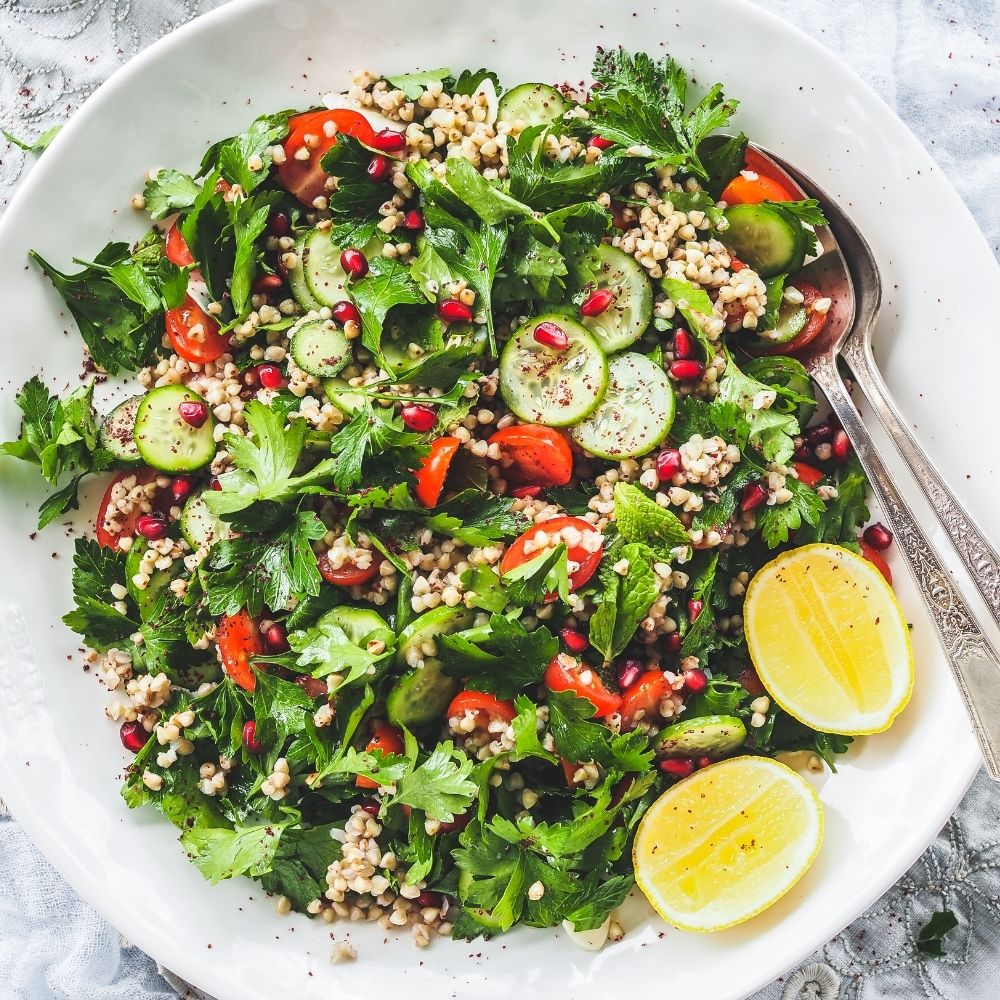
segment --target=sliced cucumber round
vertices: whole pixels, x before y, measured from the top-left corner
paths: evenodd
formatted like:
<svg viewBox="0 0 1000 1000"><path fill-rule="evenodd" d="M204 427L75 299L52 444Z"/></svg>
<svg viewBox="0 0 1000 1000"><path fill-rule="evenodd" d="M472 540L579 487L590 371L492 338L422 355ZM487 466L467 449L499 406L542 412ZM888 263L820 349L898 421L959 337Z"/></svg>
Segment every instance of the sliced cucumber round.
<svg viewBox="0 0 1000 1000"><path fill-rule="evenodd" d="M422 614L400 633L396 659L397 666L404 667L408 665L407 654L411 649L418 649L429 640L433 640L442 633L453 633L470 627L475 617L475 611L460 605L452 608L443 605Z"/></svg>
<svg viewBox="0 0 1000 1000"><path fill-rule="evenodd" d="M571 103L557 88L541 83L523 83L502 94L497 107L497 120L512 123L519 122L526 126L554 123L562 118L565 113L570 110Z"/></svg>
<svg viewBox="0 0 1000 1000"><path fill-rule="evenodd" d="M202 492L191 496L184 505L179 522L181 533L193 551L203 548L210 548L215 542L235 537L236 533L230 525L209 509Z"/></svg>
<svg viewBox="0 0 1000 1000"><path fill-rule="evenodd" d="M326 397L339 409L346 415L350 416L360 407L365 406L366 398L363 394L355 392L348 382L340 376L336 376L324 380L323 387Z"/></svg>
<svg viewBox="0 0 1000 1000"><path fill-rule="evenodd" d="M796 271L801 267L805 259L807 247L805 232L796 219L787 215L773 204L735 204L724 212L729 225L722 238L726 246L763 278Z"/></svg>
<svg viewBox="0 0 1000 1000"><path fill-rule="evenodd" d="M207 403L201 396L182 385L166 385L151 390L141 401L136 414L134 439L139 453L144 462L153 468L172 473L193 471L210 463L217 452L213 434L215 421L211 413L200 427L195 427L185 421L179 414L179 405L186 402Z"/></svg>
<svg viewBox="0 0 1000 1000"><path fill-rule="evenodd" d="M380 638L387 641L394 641L394 635L385 620L376 612L370 608L354 607L345 605L334 608L322 615L318 624L329 623L334 624L341 628L353 644L361 646L371 638Z"/></svg>
<svg viewBox="0 0 1000 1000"><path fill-rule="evenodd" d="M185 568L181 559L175 559L170 568L165 570L156 570L151 574L145 588L141 589L136 585L133 578L139 574L142 567L142 558L146 550L146 545L135 544L129 551L126 561L125 571L126 575L126 586L130 596L137 606L141 619L145 620L153 610L160 595L178 573Z"/></svg>
<svg viewBox="0 0 1000 1000"><path fill-rule="evenodd" d="M350 298L347 291L348 277L340 264L341 249L332 243L329 232L315 229L305 235L300 242L297 254L300 258L306 284L311 295L322 306L332 307L339 302Z"/></svg>
<svg viewBox="0 0 1000 1000"><path fill-rule="evenodd" d="M655 752L661 755L686 757L697 756L722 757L742 747L748 737L744 723L738 717L717 715L685 720L668 727L660 732Z"/></svg>
<svg viewBox="0 0 1000 1000"><path fill-rule="evenodd" d="M447 707L459 688L459 680L443 673L441 661L432 657L424 660L423 665L413 669L398 680L386 698L386 709L389 720L393 723L411 728L420 728L442 720Z"/></svg>
<svg viewBox="0 0 1000 1000"><path fill-rule="evenodd" d="M128 399L118 404L105 418L100 430L100 444L115 456L115 465L123 467L131 467L143 463L134 438L136 415L139 407L144 397L140 395Z"/></svg>
<svg viewBox="0 0 1000 1000"><path fill-rule="evenodd" d="M571 436L581 448L594 455L614 460L644 455L659 444L669 433L675 414L675 397L672 385L662 368L644 355L628 352L611 357L609 367L609 386L603 400L593 413L571 429Z"/></svg>
<svg viewBox="0 0 1000 1000"><path fill-rule="evenodd" d="M644 333L652 319L653 305L653 289L647 274L634 258L619 249L603 243L591 251L586 270L596 275L596 285L587 285L586 295L603 288L614 291L614 298L608 308L598 316L581 318L581 323L595 335L605 352L613 353L631 345Z"/></svg>
<svg viewBox="0 0 1000 1000"><path fill-rule="evenodd" d="M525 422L546 424L555 427L567 426L581 421L594 411L604 397L608 384L608 360L593 334L575 320L559 313L545 313L532 318L510 338L500 358L500 384L502 393L510 409ZM569 345L561 351L539 343L535 338L536 328L543 323L553 323L567 335Z"/></svg>
<svg viewBox="0 0 1000 1000"><path fill-rule="evenodd" d="M292 296L305 312L313 310L317 311L323 306L311 292L307 282L303 263L305 255L305 246L307 237L313 234L308 233L298 239L295 250L298 261L295 267L288 269L288 276L289 286Z"/></svg>
<svg viewBox="0 0 1000 1000"><path fill-rule="evenodd" d="M314 319L305 321L295 328L292 334L290 345L290 353L297 366L308 374L323 378L336 376L351 358L351 346L343 331L331 320Z"/></svg>

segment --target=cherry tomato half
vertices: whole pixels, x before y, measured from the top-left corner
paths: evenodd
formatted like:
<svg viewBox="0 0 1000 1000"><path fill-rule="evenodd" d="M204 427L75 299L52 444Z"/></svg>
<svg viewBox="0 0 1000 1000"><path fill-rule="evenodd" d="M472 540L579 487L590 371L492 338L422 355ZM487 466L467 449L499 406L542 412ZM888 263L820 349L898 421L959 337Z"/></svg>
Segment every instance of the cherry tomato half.
<svg viewBox="0 0 1000 1000"><path fill-rule="evenodd" d="M477 723L483 727L490 719L499 719L507 723L513 721L517 713L513 702L509 700L501 700L490 694L471 690L464 690L455 696L448 707L446 714L447 718L462 717L468 710L477 714Z"/></svg>
<svg viewBox="0 0 1000 1000"><path fill-rule="evenodd" d="M216 641L220 654L224 671L233 682L246 690L251 691L255 689L256 679L251 666L251 659L264 653L263 643L258 625L245 609L233 615L221 617L216 630Z"/></svg>
<svg viewBox="0 0 1000 1000"><path fill-rule="evenodd" d="M558 431L542 425L529 424L512 426L498 431L489 438L489 444L498 444L504 458L509 460L511 464L503 468L504 478L514 485L532 485L544 487L565 485L572 478L573 458L569 445Z"/></svg>
<svg viewBox="0 0 1000 1000"><path fill-rule="evenodd" d="M165 313L165 322L167 335L174 350L184 360L198 364L205 364L217 359L229 349L229 340L220 334L218 323L203 310L191 296L187 295L184 304Z"/></svg>
<svg viewBox="0 0 1000 1000"><path fill-rule="evenodd" d="M352 562L347 562L336 568L331 564L327 553L322 554L318 559L318 567L322 577L328 582L335 585L346 587L363 585L378 575L383 558L379 553L373 551L373 558L370 566L363 568L358 567Z"/></svg>
<svg viewBox="0 0 1000 1000"><path fill-rule="evenodd" d="M795 462L794 466L798 474L799 481L811 488L815 487L823 478L825 474L820 470L804 462Z"/></svg>
<svg viewBox="0 0 1000 1000"><path fill-rule="evenodd" d="M881 552L859 539L862 556L875 566L891 587L892 584L892 574L890 566Z"/></svg>
<svg viewBox="0 0 1000 1000"><path fill-rule="evenodd" d="M575 517L558 517L537 524L520 535L506 550L501 560L500 566L501 574L505 574L537 556L538 552L525 553L525 547L527 542L543 531L547 534L558 532L567 527L573 527L582 533L596 531L592 524L581 518ZM570 583L573 589L581 588L591 577L596 570L603 555L603 545L592 553L581 545L568 547L568 559L578 564L578 568L570 576Z"/></svg>
<svg viewBox="0 0 1000 1000"><path fill-rule="evenodd" d="M133 537L136 532L135 525L142 513L137 505L128 515L122 515L116 519L122 525L118 531L109 531L104 527L108 510L112 502L112 493L117 484L130 477L134 477L137 485L145 485L155 480L161 473L146 467L120 472L109 482L99 507L95 524L95 537L100 546L108 548L117 548L121 537Z"/></svg>
<svg viewBox="0 0 1000 1000"><path fill-rule="evenodd" d="M795 287L802 293L804 298L803 305L807 311L808 317L805 327L790 341L781 345L776 345L766 350L764 354L793 354L811 344L825 327L829 314L828 312L817 312L811 307L816 300L824 297L821 291L811 284L793 279Z"/></svg>
<svg viewBox="0 0 1000 1000"><path fill-rule="evenodd" d="M326 136L323 126L328 122L334 123L337 132L353 136L366 145L372 145L375 135L374 129L362 113L348 109L334 109L308 112L292 116L289 120L289 134L283 145L286 159L277 169L278 181L300 201L310 207L315 199L325 193L327 176L321 165L322 156L336 144L336 136ZM315 144L309 146L310 154L308 160L297 159L295 154L306 146L305 135L315 136Z"/></svg>
<svg viewBox="0 0 1000 1000"><path fill-rule="evenodd" d="M184 267L194 264L195 260L176 222L166 231L164 253L168 260L178 267Z"/></svg>
<svg viewBox="0 0 1000 1000"><path fill-rule="evenodd" d="M671 686L662 670L652 670L644 673L622 694L620 709L623 727L630 729L643 719L658 713L658 705L671 691Z"/></svg>
<svg viewBox="0 0 1000 1000"><path fill-rule="evenodd" d="M617 694L608 690L596 670L567 654L559 654L548 663L543 682L552 691L571 691L576 695L589 701L594 707L596 717L603 718L619 710L623 699Z"/></svg>
<svg viewBox="0 0 1000 1000"><path fill-rule="evenodd" d="M437 439L431 443L430 450L419 469L415 472L417 484L414 492L418 500L428 508L436 505L442 494L451 463L461 446L461 442L457 437L445 436Z"/></svg>
<svg viewBox="0 0 1000 1000"><path fill-rule="evenodd" d="M377 720L372 725L372 736L365 748L367 752L380 751L384 754L402 754L405 748L402 734L397 728L382 720ZM370 789L379 787L377 782L363 775L358 775L356 779L356 787Z"/></svg>
<svg viewBox="0 0 1000 1000"><path fill-rule="evenodd" d="M778 182L768 177L760 175L755 179L750 179L740 174L731 180L722 192L720 199L726 201L729 205L744 204L757 204L764 201L788 201L795 200L793 195Z"/></svg>

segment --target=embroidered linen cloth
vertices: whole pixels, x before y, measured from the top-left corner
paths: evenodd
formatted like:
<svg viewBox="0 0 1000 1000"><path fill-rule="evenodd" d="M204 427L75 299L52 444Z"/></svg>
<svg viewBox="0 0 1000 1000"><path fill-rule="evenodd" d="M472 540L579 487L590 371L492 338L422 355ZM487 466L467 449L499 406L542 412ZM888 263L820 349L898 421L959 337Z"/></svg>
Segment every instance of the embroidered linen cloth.
<svg viewBox="0 0 1000 1000"><path fill-rule="evenodd" d="M1000 790L981 774L950 822L915 866L882 900L794 971L756 994L753 1000L906 1000L921 997L955 1000L995 1000L1000 990ZM944 4L931 0L848 0L834 5L818 0L768 0L767 8L789 18L840 55L887 100L916 133L969 204L996 253L1000 247L1000 200L996 196L1000 160L1000 0L969 0ZM0 979L4 1000L210 1000L157 965L123 938L65 884L0 804ZM146 45L220 2L211 0L0 0L0 126L18 137L33 139L71 114L99 83ZM924 958L916 948L915 938L932 913L946 908L955 912L960 924L947 937L945 958ZM31 168L31 158L0 139L0 210L7 204L20 178Z"/></svg>

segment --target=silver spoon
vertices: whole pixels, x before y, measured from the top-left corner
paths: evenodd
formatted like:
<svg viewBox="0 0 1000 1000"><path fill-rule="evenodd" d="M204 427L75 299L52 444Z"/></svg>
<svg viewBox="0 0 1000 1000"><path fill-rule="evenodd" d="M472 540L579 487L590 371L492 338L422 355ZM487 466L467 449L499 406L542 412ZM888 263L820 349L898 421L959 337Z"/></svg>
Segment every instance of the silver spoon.
<svg viewBox="0 0 1000 1000"><path fill-rule="evenodd" d="M931 501L991 609L997 615L996 578L988 582L990 559L996 573L1000 559L977 530L978 542L956 538L960 521L972 526L972 522L910 434L890 401L871 354L871 337L881 300L881 283L871 250L851 221L815 183L768 150L753 147L773 164L776 175L819 202L831 225L816 230L824 253L802 272L833 301L824 331L798 356L824 394L855 449L931 616L976 734L990 777L1000 782L1000 656L952 580L939 553L922 528L879 455L838 371L837 358L842 350L881 419ZM936 497L947 496L951 515L938 508ZM848 251L857 276L856 282L838 239Z"/></svg>

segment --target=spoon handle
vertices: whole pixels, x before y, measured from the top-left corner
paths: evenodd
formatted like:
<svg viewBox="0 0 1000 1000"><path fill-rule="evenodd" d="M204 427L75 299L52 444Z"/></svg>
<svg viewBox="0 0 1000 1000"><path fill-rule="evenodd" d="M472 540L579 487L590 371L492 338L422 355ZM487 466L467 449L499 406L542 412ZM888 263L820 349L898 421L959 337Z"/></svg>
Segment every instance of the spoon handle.
<svg viewBox="0 0 1000 1000"><path fill-rule="evenodd" d="M996 622L1000 628L1000 555L985 537L959 501L911 432L891 397L887 386L872 356L870 344L864 342L864 338L851 336L842 351L842 355L849 364L857 382L902 457L927 496L938 519L952 541Z"/></svg>
<svg viewBox="0 0 1000 1000"><path fill-rule="evenodd" d="M994 780L1000 781L1000 658L945 568L938 552L926 535L892 479L838 373L835 359L826 356L814 360L810 367L812 375L826 394L834 413L843 426L872 484L873 490L888 519L936 629L980 745L988 772Z"/></svg>

